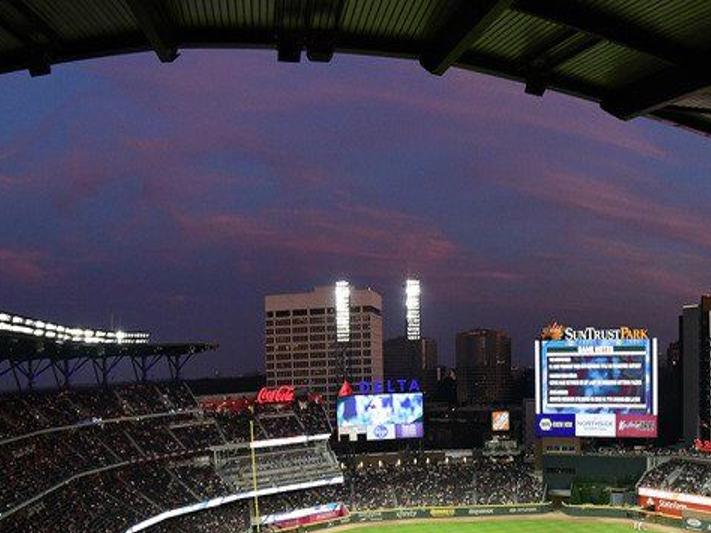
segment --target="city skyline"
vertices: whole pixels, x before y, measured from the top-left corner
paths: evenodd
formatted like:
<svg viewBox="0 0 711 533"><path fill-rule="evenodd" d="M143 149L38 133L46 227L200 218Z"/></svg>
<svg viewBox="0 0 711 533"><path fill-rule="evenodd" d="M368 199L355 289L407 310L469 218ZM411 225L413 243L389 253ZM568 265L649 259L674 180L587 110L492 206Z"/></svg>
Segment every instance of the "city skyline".
<svg viewBox="0 0 711 533"><path fill-rule="evenodd" d="M185 52L177 64L158 67L150 54L58 66L50 77L32 80L24 73L5 76L0 107L6 119L0 130L0 224L15 228L0 239L0 300L8 311L99 327L118 326L151 330L165 340L217 340L223 347L209 359L210 369L192 367L188 371L239 375L262 367L263 317L253 313L267 293L303 290L347 277L355 286L371 286L383 295L386 339L403 332L402 282L409 274L423 279L422 332L438 340L441 361L452 364L455 332L475 327L502 329L512 336L514 362L531 364L532 341L541 326L552 319L579 325L648 327L664 346L676 336L678 309L708 290L709 240L704 222L711 186L705 178L711 164L705 138L643 119L626 124L604 114L594 105L551 93L540 99L525 95L519 84L454 70L441 79L427 76L414 62L338 56L329 66L276 64L268 52Z"/></svg>

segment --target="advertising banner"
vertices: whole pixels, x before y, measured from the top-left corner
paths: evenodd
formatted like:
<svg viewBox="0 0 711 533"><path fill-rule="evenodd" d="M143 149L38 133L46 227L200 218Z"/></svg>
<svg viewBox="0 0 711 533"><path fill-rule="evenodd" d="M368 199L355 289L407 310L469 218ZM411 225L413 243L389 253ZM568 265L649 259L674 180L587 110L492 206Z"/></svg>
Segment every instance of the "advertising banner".
<svg viewBox="0 0 711 533"><path fill-rule="evenodd" d="M536 415L536 435L539 437L575 437L575 414L549 414L547 415Z"/></svg>
<svg viewBox="0 0 711 533"><path fill-rule="evenodd" d="M616 415L611 413L599 413L595 414L589 413L579 413L575 415L575 435L581 437L616 437Z"/></svg>
<svg viewBox="0 0 711 533"><path fill-rule="evenodd" d="M645 497L639 496L639 505L647 509L653 509L654 511L668 516L681 517L687 512L700 511L706 513L711 513L711 507L705 505L675 500L660 498Z"/></svg>
<svg viewBox="0 0 711 533"><path fill-rule="evenodd" d="M396 430L396 439L418 438L422 438L424 435L424 429L422 424L418 423L412 424L400 424L395 426Z"/></svg>
<svg viewBox="0 0 711 533"><path fill-rule="evenodd" d="M509 411L493 411L492 414L492 424L491 424L493 432L505 432L510 430L510 415Z"/></svg>
<svg viewBox="0 0 711 533"><path fill-rule="evenodd" d="M526 514L537 514L550 512L551 504L542 504L516 505L510 506L506 505L490 506L456 507L439 507L407 508L373 511L354 512L349 515L350 521L355 522L378 521L410 519L466 517Z"/></svg>
<svg viewBox="0 0 711 533"><path fill-rule="evenodd" d="M655 438L657 435L657 417L653 415L617 414L617 420L616 437L643 438Z"/></svg>
<svg viewBox="0 0 711 533"><path fill-rule="evenodd" d="M396 438L396 434L395 425L391 424L382 424L374 426L367 426L367 441L388 440L393 440Z"/></svg>

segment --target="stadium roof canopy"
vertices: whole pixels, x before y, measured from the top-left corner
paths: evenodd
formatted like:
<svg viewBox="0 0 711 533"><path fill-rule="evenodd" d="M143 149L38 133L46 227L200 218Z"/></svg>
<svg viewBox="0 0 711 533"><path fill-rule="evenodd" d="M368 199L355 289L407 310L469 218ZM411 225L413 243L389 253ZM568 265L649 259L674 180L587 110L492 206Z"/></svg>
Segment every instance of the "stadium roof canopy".
<svg viewBox="0 0 711 533"><path fill-rule="evenodd" d="M64 342L18 333L0 332L0 377L12 372L18 389L31 388L36 380L47 371L52 370L58 386L67 386L74 375L88 363L92 367L97 383L107 383L113 369L122 361L127 360L131 362L137 380L146 380L151 369L161 362L167 363L171 376L175 379L179 378L181 370L194 355L218 349L218 345L210 343L117 344L91 344L71 342Z"/></svg>
<svg viewBox="0 0 711 533"><path fill-rule="evenodd" d="M711 135L711 0L211 0L0 0L0 73L27 69L33 75L48 74L53 64L82 59L149 50L153 50L162 62L175 61L181 48L274 48L280 61L299 61L304 50L310 61L329 61L335 51L417 59L428 71L440 75L453 66L523 81L527 93L541 96L548 88L598 102L604 110L624 120L646 115Z"/></svg>

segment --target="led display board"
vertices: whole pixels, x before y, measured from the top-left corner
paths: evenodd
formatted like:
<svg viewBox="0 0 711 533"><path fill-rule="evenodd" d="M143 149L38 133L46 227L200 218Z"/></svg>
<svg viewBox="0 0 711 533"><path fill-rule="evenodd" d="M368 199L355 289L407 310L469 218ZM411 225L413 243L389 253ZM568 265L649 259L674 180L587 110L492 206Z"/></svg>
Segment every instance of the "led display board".
<svg viewBox="0 0 711 533"><path fill-rule="evenodd" d="M337 422L339 435L348 435L351 440L357 440L359 435L364 435L367 441L419 438L423 437L423 422L424 414L422 393L367 394L346 396L337 399Z"/></svg>
<svg viewBox="0 0 711 533"><path fill-rule="evenodd" d="M542 339L535 342L536 392L536 433L541 437L653 438L657 436L658 401L657 396L657 340L649 338L646 330L624 327L609 329L586 328L579 330L554 323L543 330Z"/></svg>

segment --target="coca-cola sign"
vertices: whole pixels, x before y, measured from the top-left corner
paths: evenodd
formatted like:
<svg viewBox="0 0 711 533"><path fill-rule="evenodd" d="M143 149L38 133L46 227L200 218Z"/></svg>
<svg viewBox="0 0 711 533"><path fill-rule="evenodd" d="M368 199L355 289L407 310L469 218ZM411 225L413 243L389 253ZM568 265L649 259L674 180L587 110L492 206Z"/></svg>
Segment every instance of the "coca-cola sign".
<svg viewBox="0 0 711 533"><path fill-rule="evenodd" d="M257 394L256 402L260 404L285 403L290 403L294 401L295 397L295 390L293 386L281 386L276 388L263 387Z"/></svg>

